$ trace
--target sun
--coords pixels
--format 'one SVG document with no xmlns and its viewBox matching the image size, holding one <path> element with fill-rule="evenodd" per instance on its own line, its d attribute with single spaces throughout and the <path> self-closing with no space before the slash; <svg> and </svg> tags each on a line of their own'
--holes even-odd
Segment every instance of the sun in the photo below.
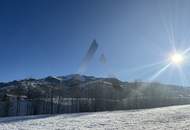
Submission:
<svg viewBox="0 0 190 130">
<path fill-rule="evenodd" d="M 184 60 L 184 56 L 182 54 L 178 53 L 175 53 L 171 55 L 170 59 L 172 63 L 177 65 L 181 64 Z"/>
</svg>

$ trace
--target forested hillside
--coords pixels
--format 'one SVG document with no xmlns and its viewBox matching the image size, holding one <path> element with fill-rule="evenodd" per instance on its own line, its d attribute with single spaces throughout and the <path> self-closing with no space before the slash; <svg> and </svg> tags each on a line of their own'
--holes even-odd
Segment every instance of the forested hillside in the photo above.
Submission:
<svg viewBox="0 0 190 130">
<path fill-rule="evenodd" d="M 160 84 L 161 83 L 147 83 L 138 81 L 132 82 L 123 82 L 115 78 L 98 78 L 90 76 L 76 75 L 68 75 L 70 76 L 48 77 L 41 79 L 27 79 L 18 81 L 14 81 L 0 84 L 0 116 L 25 115 L 42 114 L 64 113 L 79 112 L 100 111 L 109 110 L 132 109 L 147 108 L 183 104 L 190 104 L 190 88 L 186 87 L 177 86 Z"/>
</svg>

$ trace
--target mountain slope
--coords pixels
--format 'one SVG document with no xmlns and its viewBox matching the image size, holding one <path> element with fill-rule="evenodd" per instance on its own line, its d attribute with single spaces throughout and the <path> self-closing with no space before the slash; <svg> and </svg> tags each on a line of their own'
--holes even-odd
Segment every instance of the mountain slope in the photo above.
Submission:
<svg viewBox="0 0 190 130">
<path fill-rule="evenodd" d="M 114 98 L 124 98 L 128 97 L 132 95 L 132 96 L 151 97 L 157 95 L 158 99 L 160 96 L 179 97 L 190 97 L 190 88 L 188 87 L 183 87 L 171 85 L 167 85 L 158 83 L 134 82 L 123 82 L 115 78 L 102 78 L 90 76 L 81 75 L 77 74 L 71 74 L 73 75 L 63 76 L 59 76 L 55 77 L 53 76 L 49 76 L 45 78 L 37 79 L 25 79 L 17 81 L 16 80 L 11 82 L 5 83 L 0 83 L 0 101 L 7 94 L 20 95 L 24 95 L 31 99 L 36 98 L 46 97 L 52 94 L 51 93 L 50 91 L 54 91 L 54 97 L 60 96 L 63 97 L 78 97 L 80 92 L 80 97 L 85 97 L 90 98 L 86 96 L 90 93 L 87 91 L 91 91 L 91 93 L 92 93 L 99 88 L 100 92 L 105 88 L 107 92 L 113 96 L 112 92 L 118 96 Z M 74 93 L 78 93 L 77 95 Z"/>
</svg>

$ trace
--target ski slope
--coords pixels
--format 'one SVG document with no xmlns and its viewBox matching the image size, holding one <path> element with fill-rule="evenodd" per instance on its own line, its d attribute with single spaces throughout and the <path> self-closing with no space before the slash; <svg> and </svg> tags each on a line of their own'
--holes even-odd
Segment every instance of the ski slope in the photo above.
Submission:
<svg viewBox="0 0 190 130">
<path fill-rule="evenodd" d="M 14 117 L 0 118 L 0 130 L 105 130 L 133 130 L 186 130 L 190 130 L 190 105 L 185 105 L 181 106 L 175 106 L 159 108 L 149 109 L 136 110 L 120 111 L 102 112 L 84 113 L 71 114 L 53 115 L 26 116 L 18 117 Z"/>
</svg>

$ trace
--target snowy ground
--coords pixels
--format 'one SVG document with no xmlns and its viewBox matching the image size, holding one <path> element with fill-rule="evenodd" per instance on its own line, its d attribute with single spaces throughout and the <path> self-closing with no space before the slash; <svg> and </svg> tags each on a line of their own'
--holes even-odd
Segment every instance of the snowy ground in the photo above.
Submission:
<svg viewBox="0 0 190 130">
<path fill-rule="evenodd" d="M 0 130 L 89 130 L 87 129 L 96 130 L 103 130 L 101 129 L 109 130 L 113 130 L 117 129 L 122 130 L 172 130 L 190 130 L 190 105 L 186 105 L 182 106 L 176 106 L 160 108 L 148 109 L 140 110 L 118 111 L 111 112 L 83 113 L 73 114 L 51 115 L 30 116 L 18 117 L 0 118 Z"/>
</svg>

